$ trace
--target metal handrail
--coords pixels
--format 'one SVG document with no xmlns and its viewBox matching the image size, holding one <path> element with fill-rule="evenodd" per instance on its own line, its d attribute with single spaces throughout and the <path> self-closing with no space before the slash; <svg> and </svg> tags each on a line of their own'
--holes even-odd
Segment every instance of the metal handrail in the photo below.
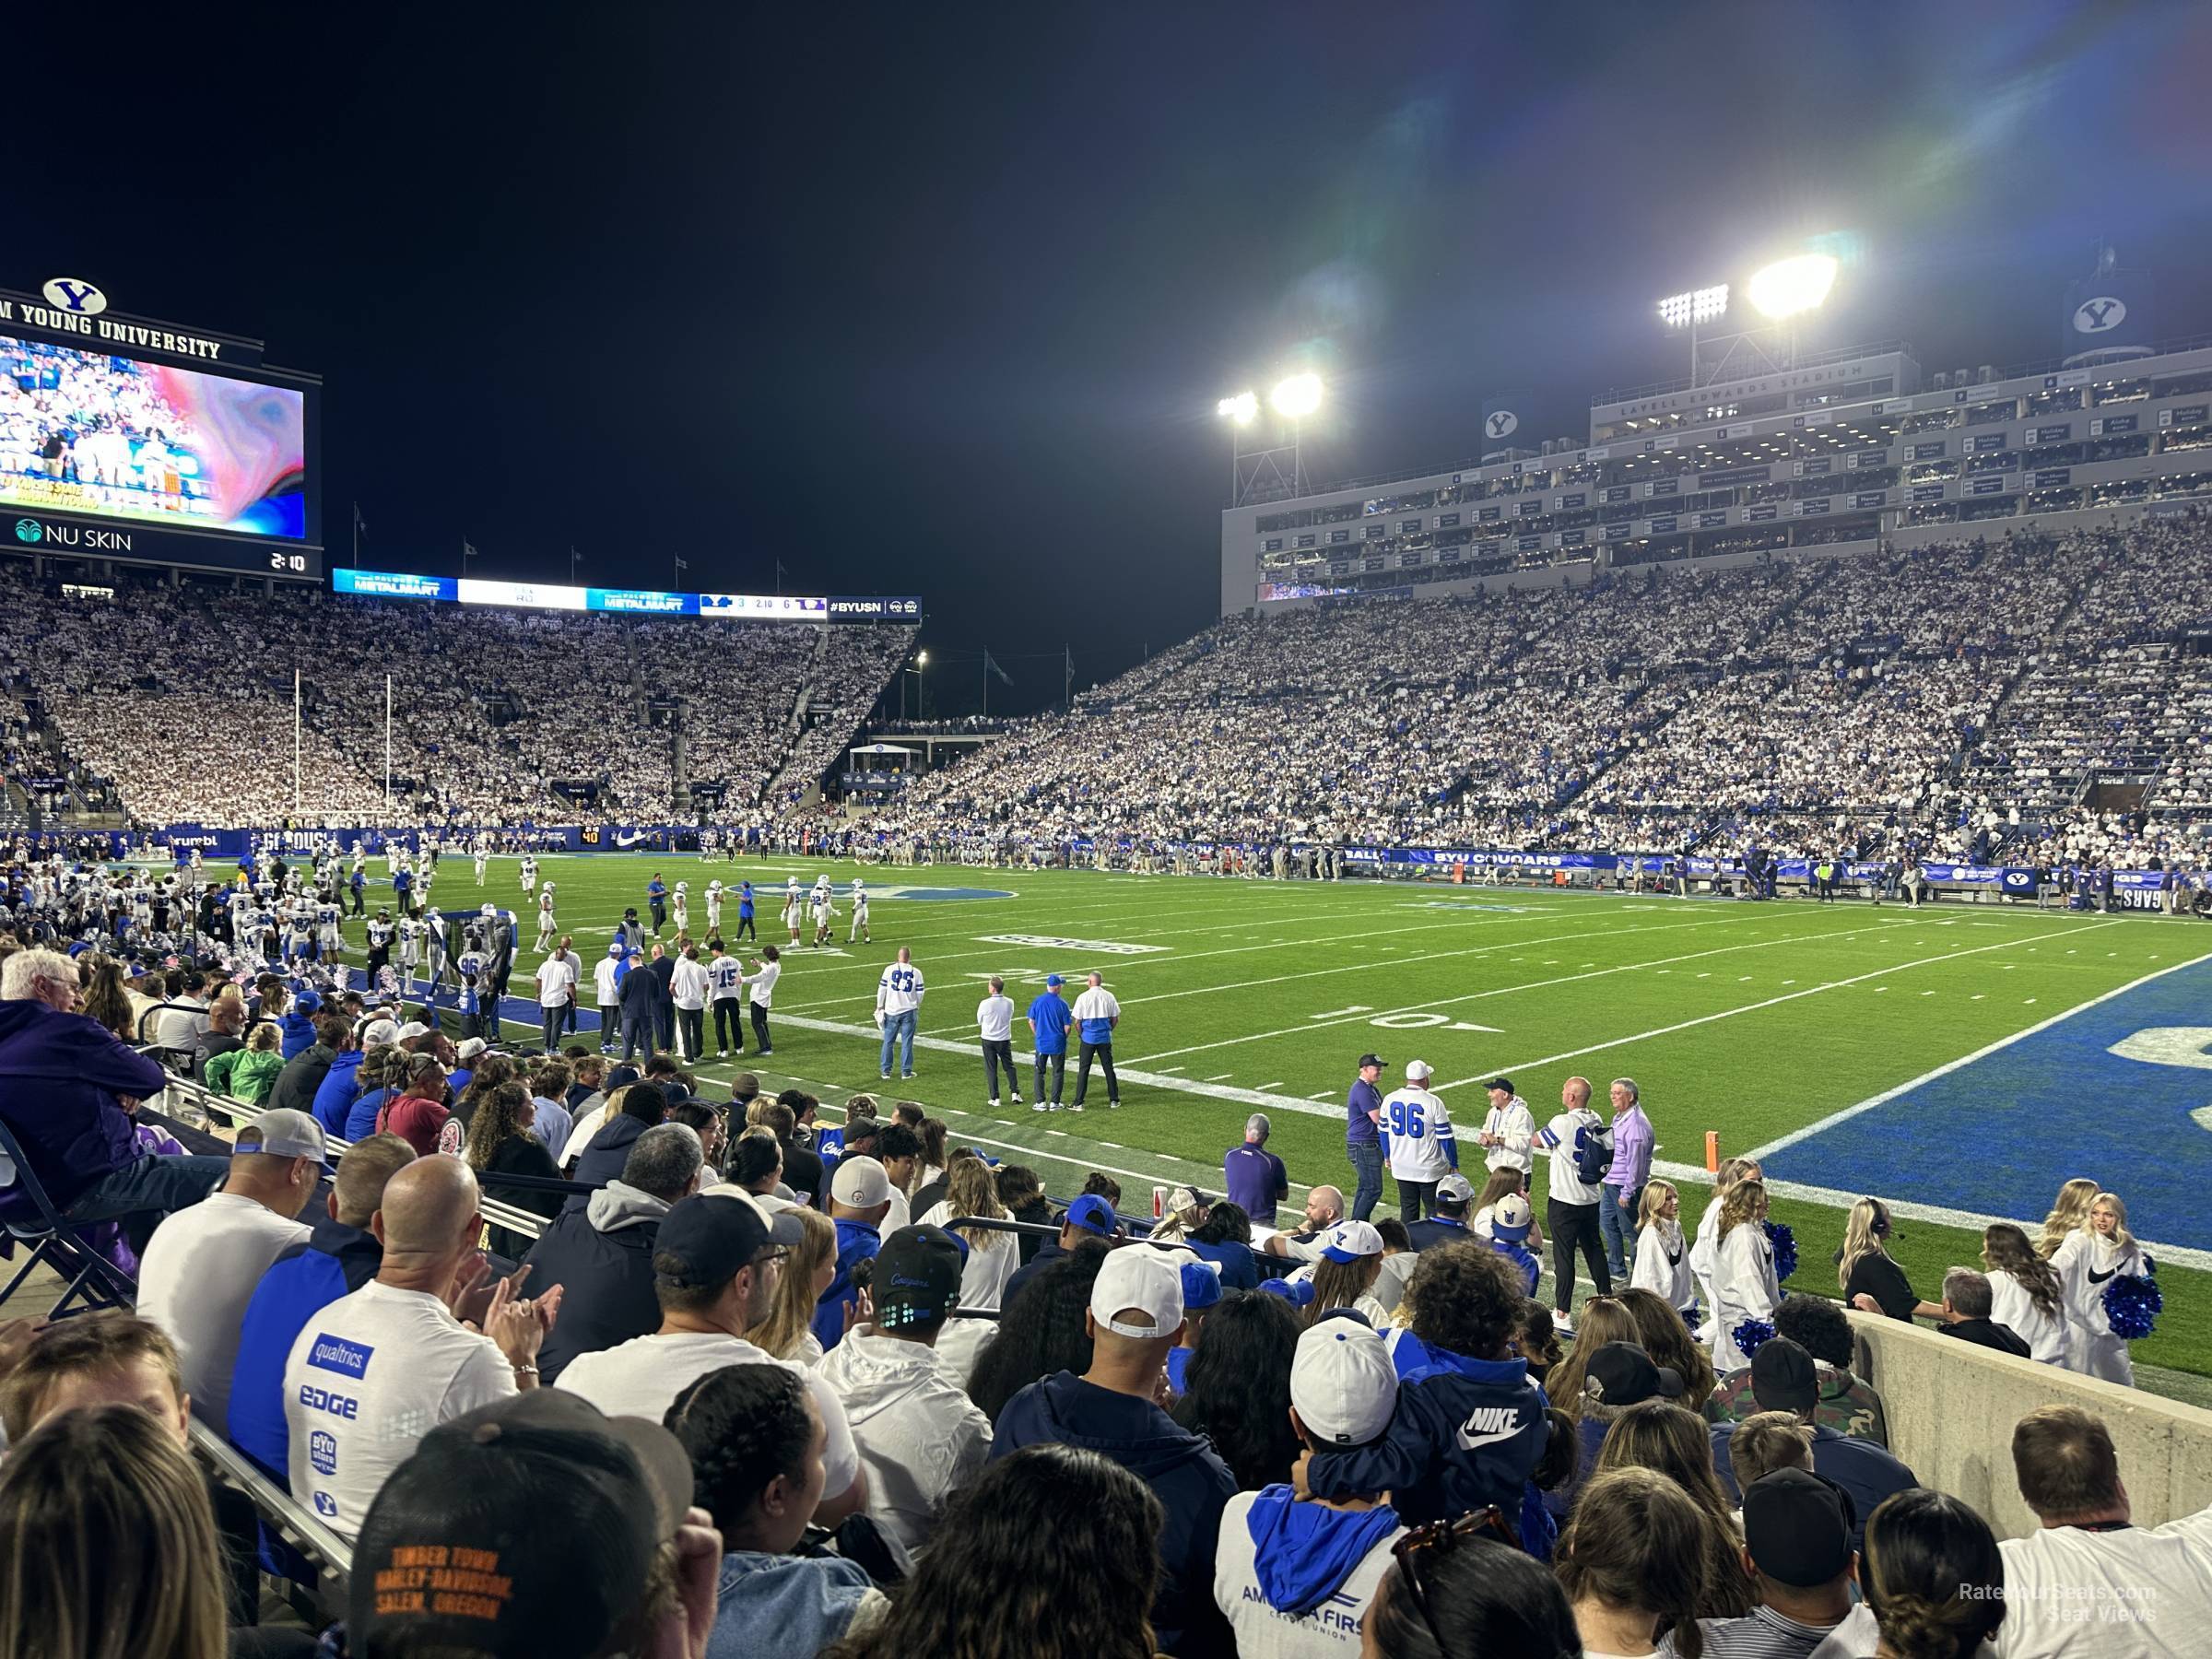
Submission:
<svg viewBox="0 0 2212 1659">
<path fill-rule="evenodd" d="M 352 1547 L 299 1504 L 261 1468 L 222 1437 L 212 1426 L 194 1418 L 189 1428 L 194 1449 L 226 1483 L 241 1490 L 252 1500 L 258 1513 L 288 1544 L 322 1566 L 333 1581 L 334 1605 L 344 1606 L 352 1565 Z"/>
</svg>

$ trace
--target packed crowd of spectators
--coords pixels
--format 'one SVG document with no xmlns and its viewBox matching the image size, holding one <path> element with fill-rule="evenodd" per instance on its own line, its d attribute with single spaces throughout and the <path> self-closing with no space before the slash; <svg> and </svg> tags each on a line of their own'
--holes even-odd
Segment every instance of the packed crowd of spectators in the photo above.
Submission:
<svg viewBox="0 0 2212 1659">
<path fill-rule="evenodd" d="M 2083 1180 L 2060 1192 L 2040 1241 L 2005 1222 L 1924 1298 L 1887 1251 L 1887 1207 L 1855 1205 L 1834 1263 L 1841 1300 L 1779 1291 L 1759 1170 L 1732 1159 L 1710 1206 L 1715 1252 L 1698 1267 L 1688 1217 L 1646 1201 L 1632 1285 L 1538 1302 L 1522 1171 L 1435 1182 L 1430 1218 L 1360 1220 L 1324 1185 L 1292 1217 L 1259 1118 L 1223 1161 L 1230 1199 L 1175 1189 L 1159 1220 L 1124 1216 L 1110 1174 L 1055 1206 L 1034 1171 L 961 1147 L 922 1107 L 852 1095 L 833 1133 L 813 1096 L 737 1077 L 722 1101 L 666 1055 L 639 1073 L 594 1053 L 517 1055 L 396 1022 L 411 1010 L 350 995 L 302 1011 L 281 979 L 179 988 L 180 1032 L 233 1043 L 246 1027 L 303 1041 L 225 1149 L 192 1156 L 164 1138 L 162 1065 L 119 1039 L 100 967 L 0 938 L 0 1112 L 62 1214 L 121 1226 L 136 1308 L 0 1326 L 0 1629 L 19 1653 L 560 1659 L 1067 1654 L 1203 1659 L 2004 1659 L 2193 1653 L 2212 1616 L 2212 1514 L 2140 1513 L 2106 1423 L 2066 1400 L 1979 1433 L 2040 1526 L 2004 1541 L 1966 1500 L 1926 1486 L 1896 1451 L 1879 1379 L 1859 1374 L 1846 1314 L 1930 1321 L 1959 1343 L 2125 1382 L 2128 1349 L 2094 1287 L 2144 1268 L 2119 1198 Z M 313 1569 L 263 1535 L 252 1497 L 194 1460 L 194 1432 L 227 1442 L 334 1537 L 351 1571 L 344 1601 L 301 1621 L 263 1594 L 289 1581 L 293 1608 L 314 1606 Z M 1768 1322 L 1704 1336 L 1703 1298 Z M 1641 1110 L 1618 1079 L 1611 1134 Z"/>
<path fill-rule="evenodd" d="M 829 762 L 852 738 L 911 641 L 912 629 L 706 622 L 392 602 L 284 590 L 273 595 L 120 582 L 112 599 L 63 596 L 20 566 L 0 567 L 0 606 L 16 624 L 0 641 L 0 682 L 35 685 L 73 761 L 115 783 L 130 814 L 141 821 L 268 825 L 300 817 L 325 822 L 380 822 L 385 812 L 385 677 L 393 680 L 392 770 L 397 796 L 411 818 L 465 825 L 575 815 L 558 785 L 587 788 L 605 809 L 660 820 L 677 807 L 675 734 L 681 728 L 685 780 L 720 782 L 733 807 L 755 807 L 778 773 Z M 295 802 L 293 670 L 299 670 L 303 724 Z M 130 672 L 116 673 L 112 641 L 131 639 Z"/>
</svg>

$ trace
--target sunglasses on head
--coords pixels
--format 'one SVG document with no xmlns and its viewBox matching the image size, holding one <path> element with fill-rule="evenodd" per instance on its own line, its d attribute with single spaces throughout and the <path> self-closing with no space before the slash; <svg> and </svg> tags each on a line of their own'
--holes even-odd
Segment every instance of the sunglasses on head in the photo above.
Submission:
<svg viewBox="0 0 2212 1659">
<path fill-rule="evenodd" d="M 1432 1617 L 1424 1575 L 1437 1562 L 1458 1548 L 1463 1540 L 1485 1535 L 1517 1550 L 1520 1547 L 1516 1533 L 1501 1511 L 1496 1506 L 1488 1506 L 1452 1520 L 1433 1522 L 1406 1531 L 1393 1546 L 1392 1553 L 1402 1581 L 1441 1651 L 1449 1649 Z"/>
</svg>

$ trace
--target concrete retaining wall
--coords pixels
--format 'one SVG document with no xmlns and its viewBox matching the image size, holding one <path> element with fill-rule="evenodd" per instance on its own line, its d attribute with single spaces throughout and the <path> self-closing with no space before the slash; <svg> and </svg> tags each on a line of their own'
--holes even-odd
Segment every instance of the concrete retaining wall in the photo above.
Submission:
<svg viewBox="0 0 2212 1659">
<path fill-rule="evenodd" d="M 2017 1420 L 2039 1406 L 2074 1404 L 2103 1419 L 2112 1436 L 2136 1526 L 2157 1525 L 2212 1507 L 2212 1411 L 1966 1344 L 1925 1327 L 1877 1315 L 1850 1313 L 1858 1341 L 1857 1372 L 1881 1392 L 1892 1450 L 1924 1484 L 1967 1500 L 1987 1518 L 2002 1538 L 2035 1531 L 2038 1521 L 2018 1497 L 2010 1454 L 2010 1433 Z"/>
</svg>

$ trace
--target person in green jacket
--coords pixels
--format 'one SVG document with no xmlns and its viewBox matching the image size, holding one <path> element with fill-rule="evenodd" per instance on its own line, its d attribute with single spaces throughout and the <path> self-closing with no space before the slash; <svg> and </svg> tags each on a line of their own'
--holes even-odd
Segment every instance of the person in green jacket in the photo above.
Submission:
<svg viewBox="0 0 2212 1659">
<path fill-rule="evenodd" d="M 207 1088 L 257 1105 L 266 1102 L 284 1064 L 279 1049 L 279 1028 L 266 1022 L 254 1025 L 245 1048 L 211 1056 L 205 1070 Z"/>
</svg>

